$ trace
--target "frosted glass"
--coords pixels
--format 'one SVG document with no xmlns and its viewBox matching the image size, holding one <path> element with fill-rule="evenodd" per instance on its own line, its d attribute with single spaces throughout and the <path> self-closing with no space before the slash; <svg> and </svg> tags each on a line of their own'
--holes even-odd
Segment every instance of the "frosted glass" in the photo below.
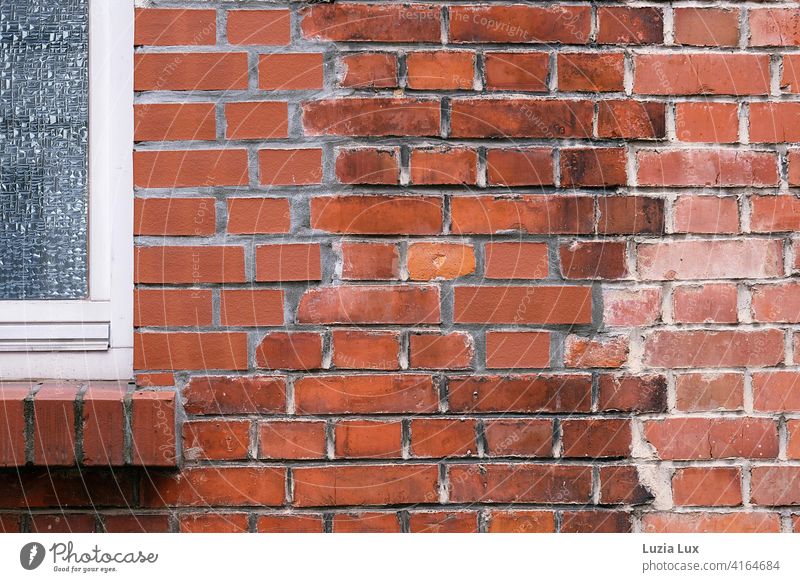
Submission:
<svg viewBox="0 0 800 582">
<path fill-rule="evenodd" d="M 88 0 L 0 0 L 0 299 L 74 299 L 87 297 L 88 288 Z"/>
</svg>

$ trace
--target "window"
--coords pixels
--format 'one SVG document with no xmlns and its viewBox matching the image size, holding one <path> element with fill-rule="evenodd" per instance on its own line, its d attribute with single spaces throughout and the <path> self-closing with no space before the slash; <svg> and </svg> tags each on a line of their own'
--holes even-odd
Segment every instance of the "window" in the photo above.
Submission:
<svg viewBox="0 0 800 582">
<path fill-rule="evenodd" d="M 132 376 L 133 196 L 132 192 L 133 4 L 131 0 L 17 0 L 0 4 L 0 149 L 0 379 L 60 378 L 81 379 L 120 379 Z"/>
</svg>

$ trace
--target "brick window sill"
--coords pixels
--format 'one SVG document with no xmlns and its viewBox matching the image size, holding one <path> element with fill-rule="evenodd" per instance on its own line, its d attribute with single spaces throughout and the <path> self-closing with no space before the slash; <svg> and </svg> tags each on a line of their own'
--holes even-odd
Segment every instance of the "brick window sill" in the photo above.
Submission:
<svg viewBox="0 0 800 582">
<path fill-rule="evenodd" d="M 0 385 L 0 467 L 43 466 L 60 466 L 110 467 L 131 466 L 177 467 L 175 393 L 138 390 L 126 382 L 11 382 Z"/>
</svg>

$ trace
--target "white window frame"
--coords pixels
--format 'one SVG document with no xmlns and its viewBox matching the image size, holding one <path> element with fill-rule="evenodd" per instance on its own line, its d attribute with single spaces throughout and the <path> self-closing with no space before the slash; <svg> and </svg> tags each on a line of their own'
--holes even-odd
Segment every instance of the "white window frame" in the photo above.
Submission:
<svg viewBox="0 0 800 582">
<path fill-rule="evenodd" d="M 0 380 L 60 379 L 90 380 L 131 379 L 133 372 L 133 188 L 132 184 L 134 0 L 89 0 L 89 135 L 88 158 L 89 170 L 89 249 L 89 297 L 83 300 L 0 300 Z"/>
</svg>

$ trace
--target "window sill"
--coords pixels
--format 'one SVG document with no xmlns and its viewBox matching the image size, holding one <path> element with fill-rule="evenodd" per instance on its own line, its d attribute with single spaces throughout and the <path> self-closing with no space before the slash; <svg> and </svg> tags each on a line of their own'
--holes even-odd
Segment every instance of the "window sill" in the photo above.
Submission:
<svg viewBox="0 0 800 582">
<path fill-rule="evenodd" d="M 139 466 L 172 467 L 177 466 L 175 400 L 174 392 L 135 390 L 133 385 L 126 382 L 80 382 L 45 381 L 37 383 L 9 382 L 0 385 L 0 467 L 41 466 Z"/>
</svg>

